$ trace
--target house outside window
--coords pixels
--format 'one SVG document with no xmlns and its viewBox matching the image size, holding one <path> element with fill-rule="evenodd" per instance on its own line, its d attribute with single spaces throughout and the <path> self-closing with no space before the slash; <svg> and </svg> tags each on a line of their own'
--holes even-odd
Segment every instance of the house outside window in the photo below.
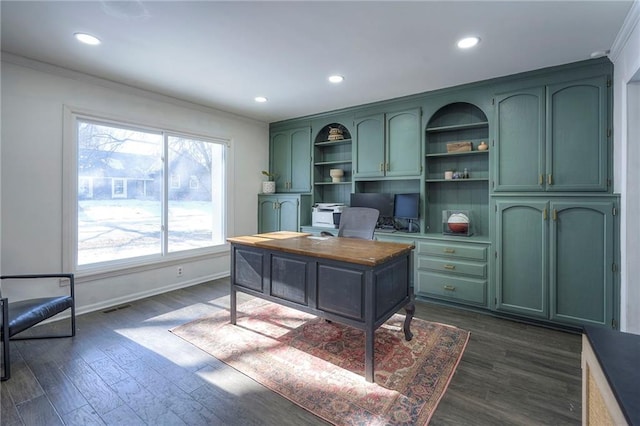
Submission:
<svg viewBox="0 0 640 426">
<path fill-rule="evenodd" d="M 127 194 L 126 193 L 126 183 L 124 179 L 120 178 L 113 178 L 112 181 L 112 197 L 115 198 L 126 198 Z"/>
<path fill-rule="evenodd" d="M 112 263 L 144 263 L 154 258 L 160 259 L 178 252 L 205 250 L 225 243 L 225 211 L 226 141 L 174 133 L 161 129 L 136 128 L 129 125 L 74 115 L 77 164 L 75 184 L 76 202 L 74 232 L 75 270 L 102 269 Z M 190 183 L 186 186 L 180 185 L 183 179 Z"/>
<path fill-rule="evenodd" d="M 172 174 L 170 177 L 170 188 L 173 189 L 180 189 L 181 185 L 180 175 Z"/>
<path fill-rule="evenodd" d="M 191 175 L 189 179 L 189 185 L 190 189 L 198 189 L 199 187 L 199 181 L 197 176 L 195 175 Z"/>
</svg>

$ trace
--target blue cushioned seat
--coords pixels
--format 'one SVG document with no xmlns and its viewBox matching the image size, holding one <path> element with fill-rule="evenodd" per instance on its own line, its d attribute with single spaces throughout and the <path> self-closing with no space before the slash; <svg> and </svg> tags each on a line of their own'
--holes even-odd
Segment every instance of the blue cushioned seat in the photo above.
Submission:
<svg viewBox="0 0 640 426">
<path fill-rule="evenodd" d="M 43 297 L 11 302 L 6 298 L 0 298 L 0 340 L 3 346 L 2 357 L 4 372 L 0 379 L 4 381 L 10 378 L 10 363 L 9 340 L 20 339 L 37 339 L 75 336 L 75 312 L 74 289 L 74 274 L 41 274 L 37 275 L 10 275 L 0 276 L 0 280 L 10 279 L 15 280 L 31 280 L 43 278 L 69 279 L 69 295 L 49 297 Z M 54 316 L 67 310 L 71 310 L 70 316 L 71 330 L 69 334 L 59 335 L 31 335 L 24 337 L 12 337 Z"/>
</svg>

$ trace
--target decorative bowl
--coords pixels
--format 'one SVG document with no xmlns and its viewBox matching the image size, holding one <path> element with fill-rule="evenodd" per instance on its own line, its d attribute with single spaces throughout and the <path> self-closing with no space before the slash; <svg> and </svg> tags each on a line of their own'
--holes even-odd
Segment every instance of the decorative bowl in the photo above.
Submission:
<svg viewBox="0 0 640 426">
<path fill-rule="evenodd" d="M 332 182 L 336 183 L 342 181 L 342 177 L 344 176 L 344 171 L 341 169 L 330 169 L 330 177 L 332 178 Z"/>
</svg>

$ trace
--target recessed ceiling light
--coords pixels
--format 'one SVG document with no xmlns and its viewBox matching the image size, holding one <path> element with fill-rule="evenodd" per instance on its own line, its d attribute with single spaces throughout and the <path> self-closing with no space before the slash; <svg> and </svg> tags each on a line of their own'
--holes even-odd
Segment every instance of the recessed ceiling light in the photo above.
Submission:
<svg viewBox="0 0 640 426">
<path fill-rule="evenodd" d="M 268 99 L 266 97 L 262 96 L 258 96 L 254 98 L 255 102 L 262 103 L 267 102 Z"/>
<path fill-rule="evenodd" d="M 102 42 L 96 37 L 85 33 L 81 33 L 79 32 L 74 34 L 74 37 L 79 41 L 86 44 L 93 45 L 98 45 Z"/>
<path fill-rule="evenodd" d="M 477 37 L 467 37 L 458 41 L 457 46 L 462 49 L 465 49 L 470 48 L 476 46 L 479 42 L 481 40 Z"/>
<path fill-rule="evenodd" d="M 340 75 L 333 75 L 329 77 L 328 80 L 333 83 L 341 83 L 344 79 L 344 77 Z"/>
</svg>

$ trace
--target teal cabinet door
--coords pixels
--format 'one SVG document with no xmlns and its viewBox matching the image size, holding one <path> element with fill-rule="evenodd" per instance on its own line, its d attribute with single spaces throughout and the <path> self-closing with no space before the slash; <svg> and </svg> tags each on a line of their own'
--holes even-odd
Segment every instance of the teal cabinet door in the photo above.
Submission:
<svg viewBox="0 0 640 426">
<path fill-rule="evenodd" d="M 276 192 L 280 193 L 285 192 L 311 192 L 311 132 L 310 128 L 298 128 L 300 129 L 285 130 L 272 133 L 270 146 L 271 172 L 277 174 L 276 183 Z"/>
<path fill-rule="evenodd" d="M 411 110 L 386 114 L 386 146 L 387 160 L 385 166 L 385 176 L 420 176 L 422 160 L 421 151 L 421 109 L 417 108 Z"/>
<path fill-rule="evenodd" d="M 607 76 L 547 86 L 547 138 L 546 182 L 548 191 L 608 191 L 607 161 L 608 157 L 607 124 Z"/>
<path fill-rule="evenodd" d="M 279 230 L 286 231 L 298 232 L 300 225 L 298 221 L 299 215 L 298 213 L 299 209 L 299 202 L 298 198 L 288 198 L 280 197 L 278 206 L 280 215 Z"/>
<path fill-rule="evenodd" d="M 494 181 L 494 191 L 544 191 L 545 155 L 545 98 L 544 87 L 530 89 L 502 94 L 495 97 L 495 119 L 494 156 L 496 163 Z"/>
<path fill-rule="evenodd" d="M 272 134 L 271 139 L 270 153 L 271 161 L 271 173 L 277 174 L 276 183 L 276 192 L 286 192 L 288 189 L 289 176 L 291 175 L 291 165 L 292 161 L 291 152 L 291 145 L 290 132 L 285 131 Z"/>
<path fill-rule="evenodd" d="M 562 83 L 497 95 L 495 99 L 495 160 L 494 191 L 530 192 L 543 191 L 554 192 L 603 192 L 609 189 L 608 106 L 607 76 Z"/>
<path fill-rule="evenodd" d="M 548 291 L 548 205 L 547 201 L 505 200 L 497 200 L 496 205 L 496 266 L 496 309 L 517 314 L 522 314 L 529 317 L 548 318 L 549 314 Z"/>
<path fill-rule="evenodd" d="M 309 226 L 311 223 L 311 194 L 276 194 L 270 195 L 258 194 L 258 232 L 263 233 L 281 231 L 288 231 L 299 232 L 301 226 Z"/>
<path fill-rule="evenodd" d="M 380 177 L 384 176 L 385 151 L 384 114 L 379 114 L 355 120 L 355 133 L 354 160 L 353 167 L 353 174 L 355 178 L 366 177 Z"/>
<path fill-rule="evenodd" d="M 580 325 L 588 324 L 610 326 L 613 318 L 614 215 L 614 203 L 607 201 L 588 201 L 580 202 L 568 201 L 552 202 L 550 206 L 552 219 L 550 223 L 551 245 L 550 249 L 551 265 L 550 299 L 551 303 L 551 320 Z"/>
<path fill-rule="evenodd" d="M 304 128 L 295 130 L 291 132 L 291 168 L 289 192 L 311 192 L 311 133 L 310 128 Z"/>
<path fill-rule="evenodd" d="M 268 196 L 258 195 L 258 233 L 265 233 L 279 231 L 279 221 L 280 223 L 279 212 L 277 209 L 277 200 L 276 196 Z"/>
</svg>

